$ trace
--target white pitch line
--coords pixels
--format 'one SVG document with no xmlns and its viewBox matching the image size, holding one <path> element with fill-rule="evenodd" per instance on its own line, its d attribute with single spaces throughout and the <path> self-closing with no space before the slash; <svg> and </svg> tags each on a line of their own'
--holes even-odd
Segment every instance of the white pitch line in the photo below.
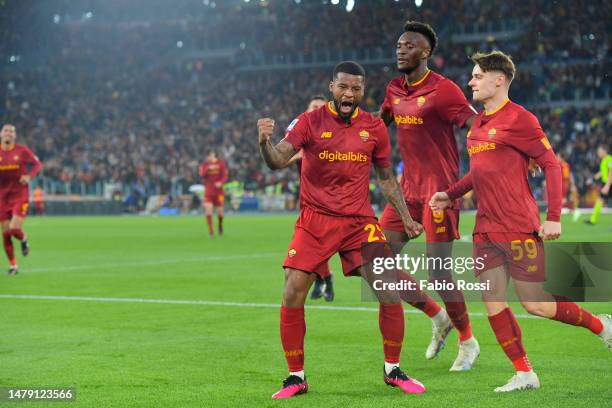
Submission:
<svg viewBox="0 0 612 408">
<path fill-rule="evenodd" d="M 102 302 L 109 303 L 141 303 L 164 304 L 187 305 L 198 305 L 228 307 L 253 308 L 269 308 L 278 309 L 280 304 L 258 303 L 214 301 L 198 300 L 183 300 L 161 299 L 135 298 L 90 297 L 74 296 L 27 295 L 11 294 L 0 294 L 0 299 L 42 300 L 77 301 Z M 306 305 L 306 309 L 344 311 L 379 312 L 379 308 L 366 307 L 344 306 L 312 305 Z M 516 317 L 523 318 L 532 318 L 539 319 L 539 317 L 526 314 L 515 314 Z M 470 316 L 486 317 L 486 315 L 480 312 L 469 312 Z M 421 312 L 417 310 L 409 309 L 404 313 L 413 314 L 420 314 Z"/>
<path fill-rule="evenodd" d="M 34 268 L 25 270 L 28 273 L 34 272 L 33 273 L 57 271 L 76 270 L 99 269 L 121 267 L 153 266 L 155 265 L 170 264 L 174 264 L 186 262 L 200 262 L 221 261 L 239 259 L 243 259 L 262 258 L 276 256 L 283 256 L 285 253 L 259 253 L 257 254 L 250 254 L 226 256 L 212 256 L 206 257 L 184 258 L 168 259 L 153 261 L 146 261 L 119 263 L 107 263 L 80 265 L 61 266 L 46 268 Z"/>
</svg>

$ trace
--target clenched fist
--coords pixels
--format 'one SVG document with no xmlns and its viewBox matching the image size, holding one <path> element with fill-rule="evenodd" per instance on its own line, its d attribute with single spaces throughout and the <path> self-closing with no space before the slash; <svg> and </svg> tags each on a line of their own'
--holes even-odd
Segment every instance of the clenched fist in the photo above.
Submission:
<svg viewBox="0 0 612 408">
<path fill-rule="evenodd" d="M 270 118 L 262 118 L 257 121 L 258 132 L 259 138 L 259 144 L 265 144 L 269 140 L 273 133 L 275 124 L 274 120 Z"/>
</svg>

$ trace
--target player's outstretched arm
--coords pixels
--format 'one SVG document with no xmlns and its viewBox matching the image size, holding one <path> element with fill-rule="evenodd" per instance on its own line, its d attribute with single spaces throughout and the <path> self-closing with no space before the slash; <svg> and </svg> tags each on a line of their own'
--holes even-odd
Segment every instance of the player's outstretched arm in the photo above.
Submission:
<svg viewBox="0 0 612 408">
<path fill-rule="evenodd" d="M 375 167 L 381 190 L 387 201 L 391 204 L 402 219 L 406 232 L 410 238 L 418 237 L 423 231 L 422 225 L 412 219 L 407 208 L 402 191 L 396 179 L 391 167 Z"/>
<path fill-rule="evenodd" d="M 272 145 L 270 138 L 274 130 L 274 120 L 269 118 L 262 118 L 257 121 L 259 140 L 259 144 L 260 154 L 270 169 L 275 170 L 284 168 L 295 153 L 294 146 L 285 141 L 281 141 L 275 146 Z"/>
</svg>

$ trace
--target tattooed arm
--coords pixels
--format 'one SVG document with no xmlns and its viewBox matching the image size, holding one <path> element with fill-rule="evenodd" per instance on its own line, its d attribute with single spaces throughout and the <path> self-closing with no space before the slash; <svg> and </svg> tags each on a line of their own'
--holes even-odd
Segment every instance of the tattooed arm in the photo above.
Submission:
<svg viewBox="0 0 612 408">
<path fill-rule="evenodd" d="M 375 167 L 381 190 L 387 201 L 391 204 L 402 219 L 406 232 L 410 238 L 414 238 L 420 235 L 423 231 L 422 225 L 414 221 L 409 214 L 402 191 L 396 179 L 391 167 Z"/>
<path fill-rule="evenodd" d="M 257 124 L 258 128 L 260 153 L 269 168 L 273 170 L 281 169 L 287 166 L 290 160 L 294 155 L 296 153 L 293 145 L 283 140 L 275 146 L 270 142 L 270 138 L 274 130 L 274 119 L 264 118 L 258 120 Z"/>
</svg>

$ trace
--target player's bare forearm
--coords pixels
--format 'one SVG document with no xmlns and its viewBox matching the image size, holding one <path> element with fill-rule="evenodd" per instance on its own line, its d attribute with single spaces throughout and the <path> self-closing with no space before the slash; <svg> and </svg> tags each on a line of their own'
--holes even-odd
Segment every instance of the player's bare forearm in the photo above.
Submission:
<svg viewBox="0 0 612 408">
<path fill-rule="evenodd" d="M 407 208 L 402 191 L 396 179 L 391 167 L 383 168 L 385 167 L 376 167 L 376 171 L 382 193 L 386 199 L 393 207 L 400 216 L 403 221 L 412 221 L 412 219 Z"/>
<path fill-rule="evenodd" d="M 282 141 L 275 146 L 273 146 L 269 139 L 268 139 L 259 143 L 260 153 L 269 168 L 273 170 L 281 169 L 287 166 L 290 160 L 295 153 L 293 146 L 289 143 L 285 141 Z"/>
<path fill-rule="evenodd" d="M 302 159 L 302 156 L 301 151 L 291 157 L 290 159 L 283 168 L 286 167 L 288 167 L 296 163 Z"/>
</svg>

